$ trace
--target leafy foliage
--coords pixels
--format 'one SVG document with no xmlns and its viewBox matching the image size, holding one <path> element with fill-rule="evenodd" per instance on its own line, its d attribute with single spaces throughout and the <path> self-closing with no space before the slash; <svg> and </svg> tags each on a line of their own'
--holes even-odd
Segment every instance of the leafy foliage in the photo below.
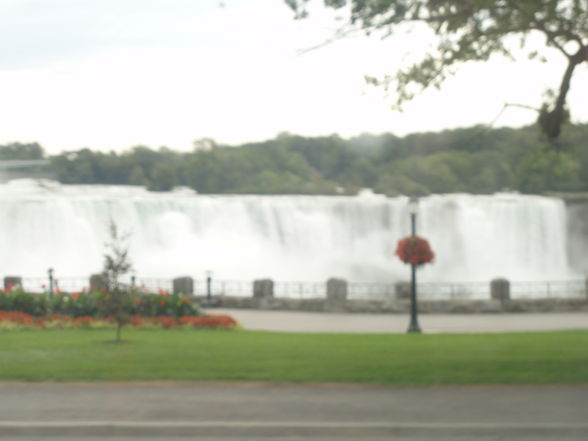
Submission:
<svg viewBox="0 0 588 441">
<path fill-rule="evenodd" d="M 346 10 L 348 17 L 343 34 L 359 28 L 368 34 L 375 33 L 388 37 L 398 30 L 412 29 L 416 23 L 431 28 L 437 37 L 435 47 L 424 55 L 419 61 L 383 78 L 368 78 L 370 83 L 394 88 L 398 107 L 424 89 L 431 87 L 439 88 L 447 77 L 453 74 L 455 65 L 471 61 L 486 61 L 495 54 L 516 58 L 519 48 L 526 48 L 531 35 L 538 34 L 544 37 L 547 47 L 559 51 L 568 62 L 556 94 L 540 109 L 538 121 L 544 133 L 553 140 L 559 136 L 562 125 L 567 119 L 566 99 L 574 69 L 588 60 L 588 2 L 584 0 L 323 0 L 327 7 Z M 284 0 L 294 11 L 298 19 L 308 15 L 306 6 L 310 0 Z M 541 54 L 530 47 L 527 54 L 529 58 L 541 59 Z M 513 44 L 512 37 L 518 37 L 520 45 Z"/>
<path fill-rule="evenodd" d="M 45 293 L 32 293 L 17 289 L 0 290 L 0 310 L 11 312 L 16 311 L 25 313 L 35 317 L 39 317 L 49 314 L 66 315 L 74 318 L 81 317 L 110 317 L 107 313 L 103 304 L 112 297 L 104 299 L 109 294 L 105 291 L 101 291 L 66 293 L 60 291 L 52 295 Z M 130 301 L 127 306 L 128 316 L 181 318 L 188 316 L 196 316 L 200 314 L 199 306 L 191 302 L 189 297 L 180 293 L 170 294 L 162 292 L 158 294 L 146 293 L 133 293 Z"/>
<path fill-rule="evenodd" d="M 0 145 L 0 160 L 36 160 L 44 158 L 44 152 L 41 146 L 37 143 L 31 143 L 27 144 L 19 143 L 12 143 L 4 145 Z"/>
<path fill-rule="evenodd" d="M 133 302 L 131 288 L 122 284 L 121 277 L 128 273 L 132 269 L 132 265 L 130 261 L 128 246 L 126 242 L 127 237 L 121 236 L 114 221 L 110 221 L 110 241 L 107 245 L 111 253 L 104 256 L 104 265 L 102 274 L 106 287 L 105 292 L 99 294 L 98 301 L 98 312 L 104 317 L 111 317 L 115 319 L 117 325 L 116 340 L 121 341 L 121 329 L 130 319 L 133 307 Z"/>
<path fill-rule="evenodd" d="M 51 156 L 51 169 L 62 183 L 142 185 L 153 191 L 165 191 L 177 186 L 188 187 L 205 194 L 356 194 L 361 188 L 371 188 L 380 193 L 392 196 L 401 194 L 418 196 L 433 193 L 467 192 L 475 194 L 488 194 L 507 189 L 528 193 L 588 191 L 588 152 L 585 141 L 588 137 L 588 124 L 569 125 L 557 141 L 558 149 L 554 151 L 551 143 L 542 136 L 537 126 L 514 129 L 477 126 L 434 133 L 416 133 L 401 138 L 391 134 L 363 135 L 346 140 L 335 135 L 311 138 L 284 133 L 271 140 L 232 147 L 214 144 L 207 150 L 198 149 L 191 152 L 177 152 L 167 149 L 152 150 L 146 147 L 136 147 L 121 153 L 95 152 L 87 149 Z"/>
<path fill-rule="evenodd" d="M 528 193 L 540 193 L 552 191 L 588 191 L 588 149 L 584 146 L 588 135 L 588 125 L 570 125 L 558 140 L 559 151 L 552 151 L 550 142 L 543 137 L 537 127 L 489 129 L 481 126 L 431 133 L 412 134 L 402 138 L 390 134 L 376 135 L 363 135 L 347 140 L 334 136 L 310 138 L 284 133 L 272 140 L 233 147 L 224 146 L 184 153 L 163 149 L 156 151 L 141 146 L 119 154 L 95 152 L 86 149 L 51 157 L 54 171 L 63 183 L 142 184 L 151 189 L 168 190 L 175 186 L 191 187 L 201 193 L 216 194 L 355 194 L 362 188 L 370 188 L 388 195 L 425 195 L 433 193 L 467 192 L 477 194 L 488 194 L 507 189 Z M 157 164 L 167 164 L 169 178 L 164 181 L 153 181 Z"/>
</svg>

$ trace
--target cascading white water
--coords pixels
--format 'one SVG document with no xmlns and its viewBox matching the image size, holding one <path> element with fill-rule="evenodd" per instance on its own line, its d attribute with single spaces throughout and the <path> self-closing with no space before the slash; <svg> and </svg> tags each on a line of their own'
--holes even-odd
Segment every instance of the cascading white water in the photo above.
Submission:
<svg viewBox="0 0 588 441">
<path fill-rule="evenodd" d="M 323 281 L 330 277 L 341 277 L 353 281 L 388 282 L 408 279 L 409 271 L 394 255 L 397 240 L 411 233 L 406 197 L 388 198 L 367 192 L 357 197 L 297 196 L 206 196 L 187 191 L 164 193 L 151 193 L 139 187 L 121 186 L 69 186 L 47 181 L 17 180 L 0 186 L 0 275 L 43 276 L 50 266 L 61 276 L 85 276 L 100 271 L 108 235 L 109 219 L 115 220 L 121 231 L 130 233 L 130 250 L 136 273 L 141 277 L 201 276 L 207 270 L 214 271 L 215 278 L 248 280 L 267 276 L 276 280 Z M 562 280 L 571 277 L 566 252 L 566 206 L 558 199 L 513 194 L 477 195 L 435 195 L 420 200 L 417 233 L 429 239 L 436 254 L 435 263 L 420 270 L 420 281 L 487 281 L 497 276 L 518 280 Z"/>
</svg>

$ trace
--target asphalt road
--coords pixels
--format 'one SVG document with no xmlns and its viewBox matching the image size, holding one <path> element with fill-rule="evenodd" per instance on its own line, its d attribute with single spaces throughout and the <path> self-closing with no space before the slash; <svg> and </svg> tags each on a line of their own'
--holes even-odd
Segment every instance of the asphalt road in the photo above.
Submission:
<svg viewBox="0 0 588 441">
<path fill-rule="evenodd" d="M 164 383 L 126 384 L 98 384 L 2 383 L 0 387 L 0 439 L 17 441 L 74 439 L 93 440 L 223 439 L 338 440 L 344 439 L 381 440 L 544 440 L 585 441 L 588 437 L 588 422 L 585 415 L 588 404 L 588 385 L 574 386 L 505 386 L 398 388 L 377 386 L 333 385 Z"/>
</svg>

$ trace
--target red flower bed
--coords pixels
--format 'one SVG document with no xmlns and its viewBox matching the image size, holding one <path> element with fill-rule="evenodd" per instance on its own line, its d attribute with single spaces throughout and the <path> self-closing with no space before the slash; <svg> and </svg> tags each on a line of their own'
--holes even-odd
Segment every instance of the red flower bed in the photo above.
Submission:
<svg viewBox="0 0 588 441">
<path fill-rule="evenodd" d="M 401 239 L 398 243 L 395 254 L 405 263 L 413 265 L 423 265 L 432 262 L 435 256 L 427 240 L 417 236 L 412 236 Z"/>
<path fill-rule="evenodd" d="M 0 323 L 5 322 L 15 323 L 16 324 L 21 325 L 38 326 L 42 327 L 43 321 L 28 314 L 22 312 L 16 311 L 4 311 L 0 310 Z"/>
<path fill-rule="evenodd" d="M 91 328 L 95 322 L 96 320 L 92 317 L 87 316 L 84 316 L 75 318 L 71 321 L 74 328 Z"/>
<path fill-rule="evenodd" d="M 179 323 L 184 325 L 187 324 L 193 327 L 198 328 L 213 328 L 230 329 L 239 325 L 236 320 L 229 316 L 223 315 L 206 315 L 204 316 L 191 316 L 182 317 L 178 319 Z"/>
<path fill-rule="evenodd" d="M 26 313 L 0 310 L 0 330 L 3 324 L 8 325 L 3 327 L 8 328 L 84 328 L 89 328 L 109 326 L 114 326 L 115 322 L 113 318 L 97 319 L 93 317 L 85 316 L 75 318 L 71 316 L 58 314 L 53 314 L 40 317 L 34 317 Z M 162 316 L 156 317 L 148 317 L 134 316 L 130 318 L 128 325 L 135 327 L 161 327 L 165 329 L 173 328 L 218 329 L 230 330 L 238 326 L 238 322 L 230 316 L 222 315 L 205 315 L 201 316 L 186 316 L 179 318 L 175 318 Z"/>
<path fill-rule="evenodd" d="M 164 328 L 181 327 L 203 328 L 212 329 L 231 329 L 238 326 L 238 322 L 230 316 L 222 315 L 206 315 L 202 316 L 186 316 L 178 318 L 166 317 L 145 318 L 136 316 L 132 318 L 130 323 L 136 326 L 153 325 L 158 325 Z"/>
</svg>

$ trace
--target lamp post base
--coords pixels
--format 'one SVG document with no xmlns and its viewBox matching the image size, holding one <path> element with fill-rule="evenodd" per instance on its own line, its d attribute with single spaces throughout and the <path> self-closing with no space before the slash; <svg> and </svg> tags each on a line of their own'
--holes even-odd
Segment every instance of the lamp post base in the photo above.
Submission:
<svg viewBox="0 0 588 441">
<path fill-rule="evenodd" d="M 411 266 L 411 299 L 410 322 L 409 327 L 406 333 L 422 333 L 419 325 L 417 316 L 418 316 L 417 296 L 416 275 L 416 271 L 417 265 L 413 264 Z M 414 237 L 414 230 L 413 235 Z M 414 225 L 414 219 L 413 222 Z"/>
<path fill-rule="evenodd" d="M 407 333 L 420 333 L 422 332 L 420 327 L 419 327 L 418 323 L 411 323 L 408 328 Z"/>
</svg>

